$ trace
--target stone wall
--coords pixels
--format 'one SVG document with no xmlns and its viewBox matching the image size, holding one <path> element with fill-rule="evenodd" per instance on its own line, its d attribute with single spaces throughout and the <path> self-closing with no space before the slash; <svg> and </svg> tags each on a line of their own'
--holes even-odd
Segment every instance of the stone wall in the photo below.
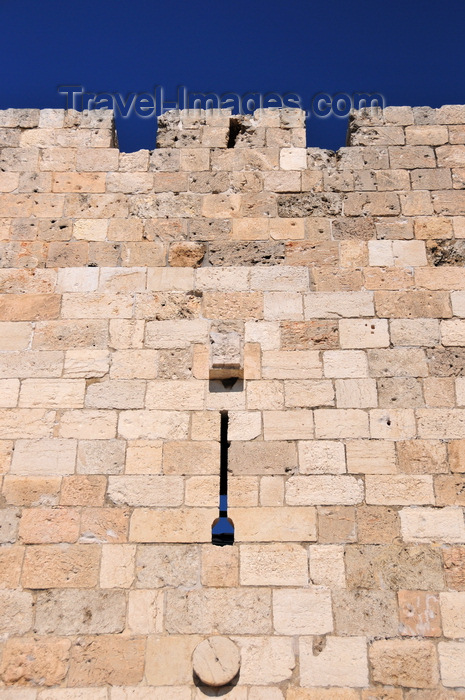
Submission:
<svg viewBox="0 0 465 700">
<path fill-rule="evenodd" d="M 155 152 L 119 153 L 111 113 L 26 110 L 0 111 L 0 679 L 0 700 L 195 700 L 216 696 L 236 700 L 464 700 L 465 692 L 465 107 L 447 106 L 439 109 L 392 107 L 376 114 L 356 113 L 349 126 L 348 146 L 335 153 L 306 147 L 303 114 L 297 110 L 268 110 L 249 118 L 220 113 L 169 113 L 161 120 Z M 231 638 L 240 650 L 241 668 L 229 690 L 210 691 L 193 676 L 192 652 L 203 639 L 217 635 Z M 220 410 L 229 411 L 230 514 L 235 523 L 236 544 L 222 548 L 211 545 L 211 524 L 218 511 Z M 231 391 L 221 387 L 222 371 L 239 377 Z"/>
</svg>

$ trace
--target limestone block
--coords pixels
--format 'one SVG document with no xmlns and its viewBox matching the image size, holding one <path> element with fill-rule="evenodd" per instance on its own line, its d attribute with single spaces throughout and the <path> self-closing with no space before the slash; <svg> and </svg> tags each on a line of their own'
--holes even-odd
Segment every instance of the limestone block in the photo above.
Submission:
<svg viewBox="0 0 465 700">
<path fill-rule="evenodd" d="M 211 542 L 211 526 L 218 513 L 217 508 L 194 508 L 178 509 L 169 511 L 138 508 L 133 513 L 130 525 L 130 540 L 135 542 L 186 543 Z"/>
<path fill-rule="evenodd" d="M 408 591 L 402 590 L 398 592 L 399 602 L 399 607 L 400 631 L 403 636 L 419 636 L 434 637 L 441 636 L 441 622 L 439 604 L 439 596 L 423 591 Z"/>
<path fill-rule="evenodd" d="M 375 379 L 336 379 L 335 385 L 336 387 L 336 404 L 338 408 L 369 408 L 378 406 L 378 399 Z"/>
<path fill-rule="evenodd" d="M 357 409 L 317 409 L 314 411 L 315 429 L 315 437 L 320 439 L 363 438 L 369 437 L 368 416 L 365 411 Z M 372 436 L 373 437 L 383 437 L 381 436 Z"/>
<path fill-rule="evenodd" d="M 24 554 L 25 548 L 16 544 L 15 546 L 5 546 L 0 549 L 0 564 L 2 567 L 1 588 L 15 588 L 19 587 Z"/>
<path fill-rule="evenodd" d="M 61 268 L 58 270 L 57 291 L 62 293 L 65 292 L 77 292 L 82 293 L 95 291 L 98 286 L 99 269 L 95 268 L 78 268 Z"/>
<path fill-rule="evenodd" d="M 158 375 L 159 355 L 156 350 L 142 349 L 122 349 L 113 353 L 110 371 L 110 375 L 111 379 L 153 379 Z"/>
<path fill-rule="evenodd" d="M 463 686 L 465 682 L 465 676 L 464 672 L 465 664 L 465 644 L 462 642 L 448 642 L 440 642 L 438 646 L 439 659 L 440 663 L 441 679 L 444 686 L 454 688 L 452 687 Z"/>
<path fill-rule="evenodd" d="M 146 382 L 134 380 L 130 381 L 110 380 L 105 382 L 100 382 L 92 384 L 87 388 L 85 404 L 87 408 L 110 409 L 119 409 L 144 408 L 144 402 Z"/>
<path fill-rule="evenodd" d="M 128 627 L 131 633 L 140 635 L 147 634 L 154 634 L 162 632 L 163 620 L 163 604 L 164 598 L 163 594 L 157 591 L 145 590 L 133 590 L 129 592 L 128 611 Z"/>
<path fill-rule="evenodd" d="M 237 587 L 239 574 L 239 553 L 238 548 L 227 547 L 219 548 L 209 544 L 202 546 L 201 555 L 201 582 L 203 586 L 209 586 L 217 588 L 222 587 Z"/>
<path fill-rule="evenodd" d="M 378 316 L 389 318 L 448 318 L 452 315 L 450 307 L 449 295 L 443 292 L 405 291 L 383 291 L 381 292 L 375 292 L 375 303 Z"/>
<path fill-rule="evenodd" d="M 314 440 L 310 441 L 301 441 L 298 443 L 299 459 L 299 472 L 302 474 L 342 474 L 346 472 L 345 454 L 344 445 L 338 442 L 326 440 Z"/>
<path fill-rule="evenodd" d="M 305 170 L 307 166 L 307 154 L 305 148 L 282 148 L 280 151 L 280 167 L 284 170 L 294 171 L 299 170 Z"/>
<path fill-rule="evenodd" d="M 337 688 L 333 687 L 329 688 L 302 688 L 294 687 L 289 689 L 287 696 L 287 700 L 359 700 L 360 695 L 358 690 L 347 688 Z M 378 700 L 379 696 L 369 696 L 368 700 Z M 383 700 L 391 700 L 391 697 L 383 696 Z M 393 700 L 402 700 L 397 697 L 392 699 Z"/>
<path fill-rule="evenodd" d="M 433 504 L 435 499 L 432 476 L 374 475 L 367 475 L 365 480 L 366 494 L 366 504 L 389 505 L 422 505 Z"/>
<path fill-rule="evenodd" d="M 366 355 L 363 351 L 351 350 L 328 350 L 323 353 L 324 376 L 334 378 L 338 377 L 347 378 L 368 377 L 368 368 Z"/>
<path fill-rule="evenodd" d="M 319 542 L 323 544 L 330 544 L 355 542 L 357 538 L 356 510 L 354 506 L 340 505 L 325 506 L 318 506 L 318 518 Z"/>
<path fill-rule="evenodd" d="M 76 466 L 76 471 L 81 474 L 117 474 L 122 472 L 124 467 L 125 449 L 125 443 L 121 440 L 107 440 L 98 439 L 94 440 L 80 440 L 78 446 L 78 450 Z"/>
<path fill-rule="evenodd" d="M 270 350 L 262 352 L 262 375 L 264 379 L 301 379 L 318 378 L 322 377 L 322 369 L 319 352 L 317 350 L 285 351 Z"/>
<path fill-rule="evenodd" d="M 269 232 L 271 240 L 300 240 L 305 238 L 305 221 L 301 219 L 281 219 L 270 219 L 269 224 Z"/>
<path fill-rule="evenodd" d="M 123 631 L 125 624 L 126 603 L 124 593 L 117 591 L 105 591 L 78 590 L 48 591 L 39 593 L 36 605 L 36 617 L 34 631 L 39 634 L 48 635 L 53 634 L 62 635 L 119 633 Z M 87 614 L 90 609 L 93 615 Z"/>
<path fill-rule="evenodd" d="M 190 591 L 170 590 L 166 594 L 165 628 L 171 634 L 181 633 L 186 634 L 269 634 L 272 628 L 271 617 L 271 590 L 251 588 L 247 589 L 224 587 Z"/>
<path fill-rule="evenodd" d="M 145 641 L 143 637 L 130 638 L 119 635 L 97 635 L 84 637 L 80 641 L 80 643 L 73 646 L 71 653 L 68 681 L 68 685 L 72 687 L 100 686 L 105 685 L 137 685 L 142 680 L 144 673 Z"/>
<path fill-rule="evenodd" d="M 260 506 L 282 506 L 284 503 L 284 482 L 283 477 L 276 476 L 265 476 L 260 479 Z"/>
<path fill-rule="evenodd" d="M 81 438 L 85 435 L 89 439 L 110 439 L 115 438 L 117 417 L 116 412 L 107 410 L 100 410 L 85 409 L 81 410 L 72 410 L 64 411 L 61 416 L 59 432 L 61 438 Z"/>
<path fill-rule="evenodd" d="M 141 545 L 137 548 L 136 563 L 136 587 L 140 589 L 166 588 L 175 588 L 190 589 L 197 586 L 199 578 L 200 556 L 198 547 L 194 545 L 160 545 Z M 219 555 L 226 550 L 214 548 Z"/>
<path fill-rule="evenodd" d="M 66 542 L 71 543 L 76 542 L 79 536 L 80 513 L 76 509 L 70 508 L 45 508 L 31 508 L 23 511 L 20 523 L 19 532 L 19 536 L 22 542 L 27 544 L 54 543 Z"/>
<path fill-rule="evenodd" d="M 246 268 L 234 267 L 222 268 L 199 268 L 195 274 L 195 288 L 203 291 L 210 290 L 221 289 L 225 291 L 247 291 L 249 288 L 249 270 Z M 165 272 L 170 272 L 168 268 Z M 252 321 L 246 323 L 255 323 Z M 193 288 L 192 284 L 189 289 Z"/>
<path fill-rule="evenodd" d="M 146 475 L 131 475 L 127 476 L 119 476 L 109 477 L 107 496 L 111 501 L 117 505 L 144 506 L 178 506 L 182 504 L 183 500 L 183 480 L 179 477 L 174 477 Z"/>
<path fill-rule="evenodd" d="M 452 507 L 436 508 L 403 508 L 400 512 L 402 531 L 402 535 L 405 541 L 410 542 L 420 542 L 439 541 L 447 543 L 465 542 L 465 526 L 461 508 Z"/>
<path fill-rule="evenodd" d="M 367 591 L 361 590 L 357 591 L 335 590 L 333 594 L 333 598 L 336 634 L 343 636 L 348 635 L 358 635 L 375 636 L 379 635 L 394 636 L 398 634 L 397 603 L 395 593 L 390 591 Z"/>
<path fill-rule="evenodd" d="M 373 296 L 372 292 L 314 292 L 304 296 L 304 301 L 305 319 L 308 320 L 312 318 L 347 318 L 363 316 L 374 316 Z"/>
<path fill-rule="evenodd" d="M 232 443 L 229 452 L 229 467 L 233 475 L 244 474 L 284 474 L 296 470 L 298 461 L 296 451 L 295 444 L 287 441 L 239 441 Z"/>
<path fill-rule="evenodd" d="M 32 335 L 32 324 L 24 322 L 0 322 L 0 351 L 20 351 L 25 350 L 28 348 Z"/>
<path fill-rule="evenodd" d="M 430 439 L 459 439 L 465 436 L 465 414 L 463 409 L 417 409 L 418 427 L 418 435 L 423 438 Z"/>
<path fill-rule="evenodd" d="M 4 353 L 0 354 L 0 378 L 6 378 L 51 377 L 60 377 L 63 365 L 63 353 L 60 351 L 55 352 L 51 351 L 37 351 L 32 350 L 18 353 Z"/>
<path fill-rule="evenodd" d="M 265 240 L 269 239 L 270 235 L 269 230 L 270 222 L 268 218 L 249 217 L 242 219 L 233 219 L 232 224 L 232 240 L 248 240 L 250 241 Z"/>
<path fill-rule="evenodd" d="M 104 542 L 115 543 L 126 542 L 129 524 L 129 520 L 130 512 L 128 508 L 115 508 L 102 507 L 98 508 L 87 508 L 82 512 L 81 523 L 81 531 L 80 542 Z"/>
<path fill-rule="evenodd" d="M 372 643 L 369 653 L 373 671 L 373 677 L 375 681 L 391 685 L 399 685 L 403 687 L 424 688 L 432 688 L 437 684 L 439 679 L 436 649 L 432 642 L 428 641 L 404 640 L 379 640 Z"/>
<path fill-rule="evenodd" d="M 378 387 L 378 396 L 379 406 L 383 408 L 388 408 L 392 407 L 399 408 L 407 408 L 420 407 L 424 405 L 421 383 L 419 380 L 411 377 L 405 378 L 390 377 L 392 378 L 379 379 L 377 383 Z"/>
<path fill-rule="evenodd" d="M 325 634 L 333 631 L 332 605 L 329 591 L 323 590 L 287 589 L 273 590 L 273 617 L 275 633 L 289 635 L 314 635 Z"/>
<path fill-rule="evenodd" d="M 339 323 L 339 328 L 341 348 L 345 349 L 364 348 L 380 348 L 389 346 L 389 337 L 387 320 L 383 319 L 350 319 L 341 319 Z"/>
<path fill-rule="evenodd" d="M 103 506 L 104 499 L 106 488 L 106 478 L 102 475 L 74 475 L 63 478 L 60 500 L 60 505 L 80 505 Z"/>
<path fill-rule="evenodd" d="M 414 411 L 410 409 L 370 409 L 370 434 L 372 438 L 391 440 L 404 440 L 416 437 L 416 427 Z"/>
<path fill-rule="evenodd" d="M 424 351 L 420 349 L 412 349 L 395 348 L 391 349 L 376 349 L 368 351 L 368 363 L 371 376 L 378 377 L 399 377 L 412 376 L 416 377 L 427 376 L 428 373 Z"/>
<path fill-rule="evenodd" d="M 13 442 L 11 441 L 2 440 L 0 443 L 0 475 L 5 474 L 9 471 L 10 467 L 13 450 Z"/>
<path fill-rule="evenodd" d="M 348 505 L 360 503 L 363 499 L 363 482 L 351 476 L 323 475 L 308 475 L 304 476 L 292 476 L 287 480 L 286 487 L 286 502 L 290 505 L 330 505 L 335 504 Z"/>
<path fill-rule="evenodd" d="M 368 241 L 369 266 L 377 266 L 390 267 L 394 265 L 394 258 L 393 254 L 392 241 L 386 240 L 378 240 L 374 241 Z"/>
<path fill-rule="evenodd" d="M 204 381 L 195 380 L 181 381 L 182 380 L 170 381 L 159 380 L 155 382 L 149 382 L 147 387 L 146 406 L 149 409 L 202 410 L 204 407 L 204 395 L 206 384 Z"/>
<path fill-rule="evenodd" d="M 236 529 L 236 542 L 274 542 L 313 541 L 317 540 L 316 529 L 316 509 L 306 507 L 288 508 L 281 506 L 275 508 L 262 505 L 257 509 L 234 507 L 232 512 Z"/>
<path fill-rule="evenodd" d="M 156 441 L 137 440 L 128 442 L 126 453 L 126 461 L 125 470 L 126 474 L 160 474 L 162 467 L 162 445 L 161 441 Z"/>
<path fill-rule="evenodd" d="M 334 406 L 334 389 L 331 380 L 303 380 L 290 380 L 284 382 L 285 402 L 286 407 L 294 408 L 296 407 L 303 408 L 307 408 L 323 406 Z"/>
<path fill-rule="evenodd" d="M 444 592 L 440 594 L 440 601 L 442 625 L 445 637 L 454 638 L 461 638 L 465 637 L 465 594 L 462 592 L 454 591 L 452 592 Z"/>
<path fill-rule="evenodd" d="M 302 294 L 295 292 L 268 292 L 264 294 L 264 310 L 263 315 L 266 321 L 287 320 L 299 321 L 303 319 Z"/>
<path fill-rule="evenodd" d="M 0 294 L 0 321 L 37 321 L 58 318 L 60 311 L 60 296 L 56 294 Z"/>
<path fill-rule="evenodd" d="M 152 686 L 169 686 L 168 692 L 172 694 L 172 686 L 179 685 L 190 686 L 192 682 L 192 654 L 196 646 L 202 641 L 202 637 L 197 635 L 171 635 L 169 636 L 150 636 L 147 641 L 146 662 L 146 672 L 147 682 Z M 166 688 L 164 688 L 160 699 L 166 696 Z M 178 700 L 177 696 L 173 692 L 173 700 Z M 179 700 L 184 700 L 184 696 L 180 696 Z M 176 659 L 176 663 L 172 663 L 173 659 Z M 153 694 L 153 687 L 149 690 Z"/>
<path fill-rule="evenodd" d="M 280 323 L 281 329 L 281 349 L 286 350 L 305 350 L 318 348 L 325 349 L 333 349 L 339 347 L 338 339 L 338 325 L 337 321 L 325 320 L 312 320 L 314 321 L 299 322 L 285 321 Z"/>
<path fill-rule="evenodd" d="M 0 542 L 3 544 L 12 543 L 16 541 L 18 532 L 18 523 L 20 515 L 19 511 L 14 508 L 5 508 L 0 514 Z"/>
<path fill-rule="evenodd" d="M 19 401 L 21 407 L 33 408 L 37 407 L 54 408 L 82 408 L 84 404 L 84 400 L 85 384 L 84 380 L 62 379 L 25 379 L 22 383 Z"/>
<path fill-rule="evenodd" d="M 131 440 L 148 440 L 169 439 L 173 440 L 187 438 L 189 418 L 188 414 L 184 412 L 147 410 L 121 411 L 119 418 L 118 431 L 120 437 Z"/>
<path fill-rule="evenodd" d="M 25 588 L 39 589 L 58 588 L 93 588 L 97 585 L 100 561 L 100 546 L 93 544 L 74 544 L 72 545 L 33 545 L 26 548 L 22 574 L 22 583 Z"/>
<path fill-rule="evenodd" d="M 27 637 L 19 638 L 13 638 L 7 640 L 3 652 L 2 663 L 0 667 L 0 675 L 6 685 L 24 685 L 28 684 L 52 686 L 62 682 L 68 671 L 69 652 L 71 644 L 70 640 L 52 637 L 36 640 Z"/>
<path fill-rule="evenodd" d="M 17 439 L 10 473 L 28 476 L 51 476 L 72 474 L 75 469 L 77 442 L 73 439 L 46 439 Z"/>
<path fill-rule="evenodd" d="M 431 407 L 453 407 L 455 404 L 455 381 L 451 378 L 428 377 L 423 380 L 423 392 L 426 406 Z"/>
<path fill-rule="evenodd" d="M 289 410 L 285 411 L 263 411 L 264 440 L 298 440 L 313 438 L 313 415 L 311 411 L 300 410 L 296 411 Z"/>
<path fill-rule="evenodd" d="M 341 588 L 345 586 L 344 549 L 342 545 L 319 545 L 310 545 L 309 551 L 310 555 L 310 581 L 315 585 L 326 586 L 329 588 Z"/>
<path fill-rule="evenodd" d="M 241 649 L 241 682 L 250 685 L 268 685 L 277 684 L 290 678 L 295 665 L 295 658 L 291 639 L 287 637 L 249 637 L 243 636 L 234 639 Z"/>
<path fill-rule="evenodd" d="M 289 543 L 285 544 L 266 544 L 262 545 L 250 544 L 240 545 L 240 583 L 244 586 L 306 586 L 308 582 L 308 569 L 307 552 L 301 545 Z"/>
<path fill-rule="evenodd" d="M 205 343 L 208 337 L 209 327 L 208 321 L 202 320 L 167 320 L 165 321 L 151 321 L 146 323 L 146 337 L 145 342 L 148 347 L 161 348 L 175 348 L 186 347 L 193 343 Z"/>
<path fill-rule="evenodd" d="M 165 442 L 163 450 L 163 470 L 164 474 L 208 474 L 217 473 L 219 461 L 219 443 L 214 441 L 197 441 L 194 443 L 183 441 L 174 441 L 172 442 Z"/>
<path fill-rule="evenodd" d="M 402 472 L 413 474 L 440 473 L 446 471 L 447 456 L 446 453 L 446 446 L 440 441 L 415 440 L 415 441 L 398 442 L 397 447 L 399 462 L 399 466 Z"/>
<path fill-rule="evenodd" d="M 255 409 L 262 410 L 278 410 L 284 408 L 284 391 L 282 382 L 273 380 L 264 380 L 260 381 L 249 381 L 246 385 L 247 407 L 251 410 Z"/>
<path fill-rule="evenodd" d="M 346 545 L 345 561 L 347 576 L 347 588 L 352 589 L 362 588 L 379 590 L 381 588 L 395 590 L 401 589 L 424 590 L 443 590 L 444 582 L 441 557 L 439 551 L 431 546 L 421 545 L 368 544 L 368 545 Z"/>
<path fill-rule="evenodd" d="M 391 339 L 394 345 L 421 346 L 428 346 L 433 347 L 439 343 L 439 321 L 435 319 L 391 319 L 390 324 Z"/>
<path fill-rule="evenodd" d="M 319 648 L 317 641 L 310 638 L 304 637 L 300 639 L 300 665 L 301 685 L 308 687 L 319 686 L 352 687 L 368 686 L 368 667 L 366 641 L 365 637 L 353 637 L 349 638 L 328 636 Z"/>
<path fill-rule="evenodd" d="M 133 300 L 128 295 L 121 293 L 117 294 L 103 293 L 94 294 L 86 293 L 63 294 L 62 309 L 62 317 L 67 319 L 90 318 L 130 318 L 132 315 L 132 310 Z"/>
<path fill-rule="evenodd" d="M 135 563 L 136 549 L 135 545 L 125 544 L 106 544 L 102 546 L 102 554 L 100 572 L 100 588 L 130 588 L 134 582 L 135 574 Z"/>
<path fill-rule="evenodd" d="M 4 379 L 0 381 L 0 408 L 13 408 L 17 406 L 19 393 L 20 384 L 18 379 Z"/>
<path fill-rule="evenodd" d="M 4 477 L 2 494 L 7 505 L 29 506 L 50 505 L 56 505 L 59 499 L 61 482 L 61 477 L 20 477 L 8 475 Z"/>
</svg>

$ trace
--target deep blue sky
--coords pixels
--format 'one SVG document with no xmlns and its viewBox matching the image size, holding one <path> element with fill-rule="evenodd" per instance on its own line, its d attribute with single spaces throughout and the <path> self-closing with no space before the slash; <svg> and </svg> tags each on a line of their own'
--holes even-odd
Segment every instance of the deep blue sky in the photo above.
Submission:
<svg viewBox="0 0 465 700">
<path fill-rule="evenodd" d="M 221 0 L 81 0 L 72 3 L 61 0 L 0 0 L 0 25 L 3 31 L 0 46 L 1 84 L 0 107 L 65 107 L 65 97 L 57 93 L 57 85 L 81 84 L 90 92 L 130 93 L 153 92 L 155 85 L 161 85 L 174 96 L 177 85 L 185 85 L 192 92 L 257 92 L 298 93 L 307 110 L 315 93 L 380 92 L 389 105 L 431 105 L 465 102 L 465 3 L 461 0 L 430 2 L 423 0 L 278 0 L 255 0 L 228 2 Z M 121 150 L 154 147 L 155 121 L 135 117 L 117 120 Z M 344 144 L 347 119 L 311 117 L 307 123 L 309 144 L 334 149 Z"/>
</svg>

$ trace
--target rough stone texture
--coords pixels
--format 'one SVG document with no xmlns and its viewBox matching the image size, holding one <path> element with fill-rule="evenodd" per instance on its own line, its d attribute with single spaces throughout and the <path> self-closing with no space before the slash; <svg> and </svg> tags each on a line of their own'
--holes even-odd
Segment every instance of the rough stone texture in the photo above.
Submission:
<svg viewBox="0 0 465 700">
<path fill-rule="evenodd" d="M 363 546 L 351 545 L 346 550 L 347 579 L 349 588 L 386 589 L 397 589 L 442 590 L 444 586 L 440 552 L 428 546 L 411 545 L 407 546 L 394 545 L 390 546 L 381 546 L 367 545 Z"/>
<path fill-rule="evenodd" d="M 438 683 L 439 677 L 437 666 L 436 648 L 430 641 L 417 641 L 381 640 L 373 642 L 370 651 L 370 658 L 373 668 L 374 680 L 382 683 L 410 688 L 432 688 Z"/>
<path fill-rule="evenodd" d="M 400 107 L 354 112 L 349 121 L 348 145 L 335 153 L 305 146 L 304 113 L 294 109 L 269 109 L 242 116 L 216 110 L 164 114 L 155 151 L 120 154 L 110 111 L 0 110 L 0 700 L 201 700 L 205 695 L 240 700 L 458 700 L 464 698 L 465 488 L 465 107 L 451 105 L 437 109 Z M 207 635 L 232 635 L 242 657 L 238 683 L 210 690 L 193 675 L 192 653 Z M 221 548 L 211 544 L 211 526 L 218 513 L 221 411 L 229 411 L 229 514 L 235 525 L 235 545 Z M 231 387 L 223 372 L 240 377 Z"/>
</svg>

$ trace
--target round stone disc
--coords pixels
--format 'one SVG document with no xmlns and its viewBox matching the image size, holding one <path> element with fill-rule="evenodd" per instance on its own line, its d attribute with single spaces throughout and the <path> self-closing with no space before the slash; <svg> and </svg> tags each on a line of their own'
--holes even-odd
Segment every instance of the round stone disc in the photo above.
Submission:
<svg viewBox="0 0 465 700">
<path fill-rule="evenodd" d="M 240 653 L 238 647 L 233 641 L 225 637 L 216 636 L 206 639 L 198 644 L 193 653 L 193 667 L 195 672 L 199 678 L 204 684 L 215 687 L 223 686 L 229 683 L 238 673 L 240 666 Z"/>
</svg>

